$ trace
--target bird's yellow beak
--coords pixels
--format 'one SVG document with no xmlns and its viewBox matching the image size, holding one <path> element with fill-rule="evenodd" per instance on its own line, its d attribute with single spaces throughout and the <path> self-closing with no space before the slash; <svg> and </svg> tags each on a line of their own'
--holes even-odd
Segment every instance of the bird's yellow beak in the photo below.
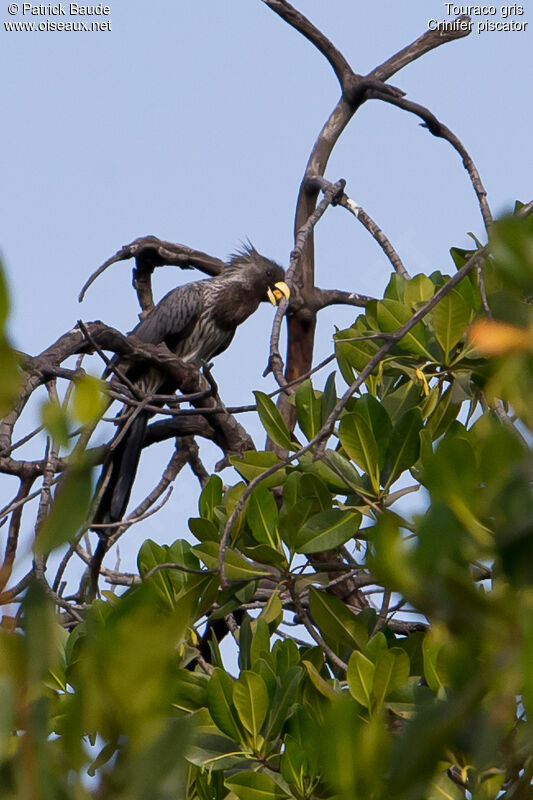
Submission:
<svg viewBox="0 0 533 800">
<path fill-rule="evenodd" d="M 280 301 L 284 297 L 288 300 L 290 296 L 290 290 L 287 284 L 283 281 L 280 281 L 274 284 L 274 289 L 268 288 L 267 293 L 268 298 L 272 304 L 272 305 L 277 306 Z"/>
</svg>

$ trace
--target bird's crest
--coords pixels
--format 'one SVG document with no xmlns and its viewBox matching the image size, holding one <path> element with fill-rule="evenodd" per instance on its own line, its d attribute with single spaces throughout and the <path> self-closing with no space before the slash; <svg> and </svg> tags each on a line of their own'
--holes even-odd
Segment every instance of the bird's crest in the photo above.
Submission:
<svg viewBox="0 0 533 800">
<path fill-rule="evenodd" d="M 233 253 L 231 253 L 228 259 L 228 264 L 232 267 L 246 267 L 258 259 L 263 258 L 250 241 L 248 238 L 246 241 L 242 242 L 241 247 Z"/>
</svg>

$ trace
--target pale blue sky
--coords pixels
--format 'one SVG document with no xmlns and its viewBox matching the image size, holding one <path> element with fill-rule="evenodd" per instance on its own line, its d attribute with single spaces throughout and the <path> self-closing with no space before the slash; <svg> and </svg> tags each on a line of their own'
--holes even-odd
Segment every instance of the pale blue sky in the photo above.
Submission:
<svg viewBox="0 0 533 800">
<path fill-rule="evenodd" d="M 15 20 L 2 5 L 1 48 L 2 163 L 0 241 L 13 293 L 12 335 L 17 347 L 36 354 L 77 321 L 99 318 L 125 331 L 135 326 L 137 311 L 129 263 L 115 264 L 90 290 L 82 307 L 75 298 L 89 273 L 123 244 L 149 232 L 224 257 L 246 237 L 265 253 L 286 265 L 291 247 L 295 197 L 311 146 L 340 93 L 334 75 L 322 56 L 259 0 L 156 0 L 152 5 L 134 0 L 109 0 L 112 31 L 96 33 L 5 33 L 3 22 Z M 407 113 L 374 101 L 363 106 L 338 144 L 327 171 L 328 179 L 347 178 L 347 192 L 376 219 L 400 253 L 410 273 L 453 270 L 447 251 L 451 245 L 469 246 L 468 230 L 484 238 L 477 203 L 458 157 L 446 142 L 434 138 Z M 462 139 L 477 163 L 495 213 L 533 195 L 530 88 L 532 39 L 527 32 L 477 34 L 440 48 L 396 74 L 391 82 L 428 107 Z M 348 0 L 297 0 L 296 5 L 339 46 L 356 71 L 365 73 L 425 31 L 429 17 L 443 19 L 446 9 L 438 0 L 379 0 L 363 4 Z M 368 234 L 342 209 L 330 209 L 317 230 L 317 284 L 379 295 L 388 280 L 389 264 Z M 230 350 L 216 361 L 215 373 L 225 402 L 251 402 L 251 389 L 272 387 L 261 376 L 266 361 L 272 309 L 265 306 L 238 333 Z M 183 535 L 183 508 L 194 514 L 196 489 L 189 477 L 177 487 L 164 517 L 146 520 L 135 541 L 148 535 L 167 540 Z M 343 327 L 354 318 L 353 308 L 321 313 L 316 358 L 329 354 L 334 320 Z M 195 274 L 170 268 L 157 270 L 154 283 L 157 296 Z M 149 456 L 142 480 L 148 490 L 166 453 L 157 450 Z M 164 519 L 171 532 L 159 530 Z"/>
</svg>

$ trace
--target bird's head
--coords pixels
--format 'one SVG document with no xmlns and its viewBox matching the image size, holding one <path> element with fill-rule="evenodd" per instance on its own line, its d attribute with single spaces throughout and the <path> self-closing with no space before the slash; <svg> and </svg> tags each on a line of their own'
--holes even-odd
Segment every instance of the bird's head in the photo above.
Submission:
<svg viewBox="0 0 533 800">
<path fill-rule="evenodd" d="M 291 292 L 285 281 L 285 272 L 279 264 L 261 255 L 251 244 L 247 243 L 242 250 L 230 257 L 230 265 L 227 271 L 241 277 L 244 271 L 256 297 L 264 301 L 268 300 L 276 307 L 284 296 L 288 300 Z"/>
</svg>

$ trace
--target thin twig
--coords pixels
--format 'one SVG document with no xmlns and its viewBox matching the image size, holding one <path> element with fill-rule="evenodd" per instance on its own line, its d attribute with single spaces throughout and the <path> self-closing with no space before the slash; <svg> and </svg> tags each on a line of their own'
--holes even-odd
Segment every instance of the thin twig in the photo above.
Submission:
<svg viewBox="0 0 533 800">
<path fill-rule="evenodd" d="M 424 121 L 425 127 L 435 136 L 444 139 L 449 142 L 461 157 L 463 165 L 468 173 L 479 204 L 485 227 L 487 231 L 492 223 L 492 215 L 486 197 L 487 193 L 484 187 L 475 163 L 460 140 L 447 126 L 440 122 L 430 110 L 419 104 L 408 100 L 404 97 L 399 97 L 379 92 L 375 95 L 383 101 L 415 114 Z"/>
<path fill-rule="evenodd" d="M 0 569 L 0 592 L 4 589 L 11 576 L 13 566 L 17 551 L 20 526 L 23 506 L 26 500 L 29 491 L 34 481 L 33 477 L 20 478 L 19 489 L 15 497 L 15 502 L 11 504 L 12 516 L 8 531 L 4 555 L 4 561 Z"/>
<path fill-rule="evenodd" d="M 14 450 L 20 447 L 25 444 L 37 435 L 44 429 L 44 425 L 40 425 L 31 432 L 7 448 L 4 448 L 0 453 L 0 457 L 6 456 L 11 454 Z"/>
<path fill-rule="evenodd" d="M 345 208 L 359 220 L 379 245 L 391 263 L 396 273 L 408 279 L 410 276 L 397 252 L 383 232 L 362 207 L 356 203 L 347 195 L 343 195 L 338 204 Z"/>
<path fill-rule="evenodd" d="M 294 279 L 302 253 L 309 236 L 318 222 L 329 206 L 344 189 L 345 181 L 341 179 L 335 184 L 331 184 L 324 193 L 323 199 L 308 218 L 304 225 L 298 230 L 295 241 L 295 247 L 291 253 L 290 264 L 286 277 L 287 282 L 292 292 L 294 285 Z M 283 299 L 279 305 L 274 318 L 270 341 L 270 354 L 268 367 L 263 374 L 272 371 L 280 387 L 285 388 L 287 382 L 283 374 L 283 360 L 279 351 L 279 341 L 282 321 L 286 314 L 289 306 L 287 300 Z"/>
<path fill-rule="evenodd" d="M 128 516 L 126 519 L 113 522 L 99 523 L 95 523 L 91 522 L 86 529 L 95 529 L 93 530 L 104 529 L 119 528 L 127 523 L 130 526 L 144 520 L 158 512 L 167 502 L 169 500 L 173 490 L 173 486 L 170 486 L 162 501 L 156 506 L 155 506 L 144 513 L 137 516 Z"/>
<path fill-rule="evenodd" d="M 155 574 L 164 569 L 172 569 L 189 574 L 200 575 L 215 574 L 219 571 L 215 569 L 199 569 L 189 568 L 174 562 L 165 562 L 167 563 L 158 564 L 146 573 L 143 577 L 143 581 L 147 581 Z"/>
<path fill-rule="evenodd" d="M 139 388 L 136 384 L 132 383 L 126 375 L 122 371 L 115 360 L 109 359 L 100 346 L 93 338 L 82 320 L 78 320 L 77 324 L 87 341 L 98 354 L 106 366 L 108 370 L 115 374 L 124 385 L 132 392 L 133 396 L 143 399 Z"/>
<path fill-rule="evenodd" d="M 401 258 L 384 233 L 359 204 L 355 203 L 345 192 L 335 198 L 334 205 L 339 205 L 345 208 L 358 219 L 374 238 L 381 248 L 390 262 L 394 270 L 400 275 L 408 279 L 409 275 L 403 264 Z M 317 183 L 322 191 L 325 192 L 332 188 L 332 184 L 320 175 L 308 177 L 307 181 L 309 185 Z"/>
<path fill-rule="evenodd" d="M 298 617 L 310 635 L 334 664 L 344 672 L 346 671 L 348 665 L 341 659 L 337 655 L 326 643 L 317 631 L 316 631 L 300 601 L 299 597 L 293 586 L 291 586 L 291 594 L 298 616 Z"/>
</svg>

